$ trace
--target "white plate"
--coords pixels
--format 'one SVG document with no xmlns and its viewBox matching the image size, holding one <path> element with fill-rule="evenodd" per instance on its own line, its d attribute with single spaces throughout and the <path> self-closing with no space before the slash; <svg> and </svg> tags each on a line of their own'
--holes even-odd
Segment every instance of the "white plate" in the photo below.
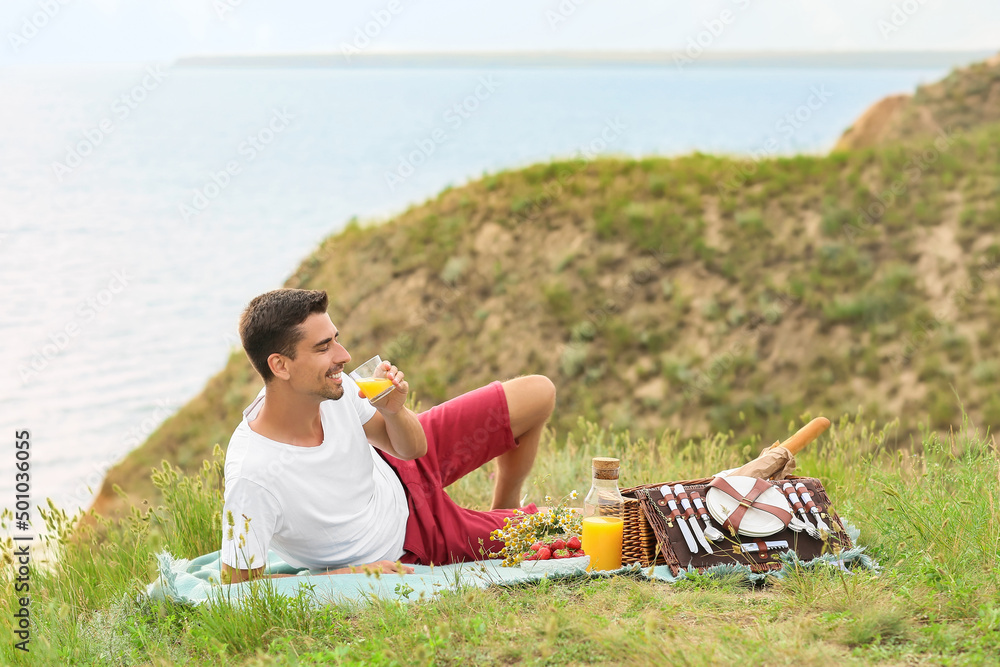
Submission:
<svg viewBox="0 0 1000 667">
<path fill-rule="evenodd" d="M 750 537 L 764 537 L 772 535 L 784 529 L 786 524 L 773 514 L 751 507 L 746 512 L 741 522 L 738 533 Z M 721 524 L 739 507 L 738 501 L 716 488 L 709 488 L 705 496 L 706 508 L 713 518 Z M 791 508 L 785 496 L 778 488 L 771 486 L 758 497 L 756 501 L 783 509 L 791 513 Z M 757 480 L 751 477 L 739 476 L 725 476 L 726 481 L 730 483 L 737 492 L 744 495 L 751 490 Z"/>
</svg>

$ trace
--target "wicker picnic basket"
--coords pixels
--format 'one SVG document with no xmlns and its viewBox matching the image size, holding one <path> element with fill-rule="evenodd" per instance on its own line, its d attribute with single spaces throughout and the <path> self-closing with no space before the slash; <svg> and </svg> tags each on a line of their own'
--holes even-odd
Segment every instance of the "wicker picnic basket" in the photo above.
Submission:
<svg viewBox="0 0 1000 667">
<path fill-rule="evenodd" d="M 667 564 L 675 574 L 687 564 L 700 568 L 722 563 L 741 562 L 757 572 L 781 567 L 773 559 L 769 562 L 744 554 L 734 553 L 730 544 L 716 543 L 716 553 L 712 555 L 702 554 L 692 555 L 683 544 L 678 529 L 667 526 L 648 506 L 650 501 L 638 499 L 645 489 L 658 489 L 665 484 L 672 486 L 678 484 L 704 493 L 711 478 L 642 485 L 625 489 L 621 492 L 625 500 L 625 512 L 622 557 L 622 564 L 640 563 L 644 567 Z M 786 539 L 801 559 L 815 558 L 832 546 L 842 549 L 851 548 L 851 540 L 844 530 L 842 522 L 836 513 L 820 480 L 808 477 L 788 476 L 789 480 L 800 481 L 807 487 L 818 505 L 826 509 L 824 514 L 835 528 L 827 542 L 796 535 L 787 528 L 775 535 L 773 539 Z"/>
<path fill-rule="evenodd" d="M 637 562 L 646 567 L 666 564 L 664 556 L 657 548 L 657 540 L 653 528 L 646 518 L 637 496 L 638 491 L 648 488 L 660 488 L 664 483 L 656 483 L 637 486 L 624 489 L 621 492 L 625 500 L 623 541 L 622 552 L 622 564 L 631 564 Z M 685 485 L 691 482 L 680 482 Z"/>
<path fill-rule="evenodd" d="M 656 507 L 665 503 L 658 490 L 665 484 L 672 486 L 680 484 L 704 495 L 712 477 L 668 483 L 661 482 L 636 486 L 622 490 L 625 501 L 622 564 L 640 563 L 644 567 L 667 564 L 676 572 L 682 559 L 689 565 L 697 567 L 708 566 L 724 557 L 730 562 L 743 562 L 755 569 L 770 569 L 776 564 L 756 561 L 743 556 L 743 552 L 721 544 L 719 557 L 712 559 L 712 555 L 692 554 L 679 538 L 680 529 Z M 829 418 L 816 417 L 783 442 L 776 442 L 762 452 L 758 458 L 741 467 L 736 474 L 750 475 L 754 477 L 770 477 L 779 472 L 784 475 L 790 461 L 794 468 L 794 455 L 830 427 Z M 833 509 L 822 483 L 818 479 L 788 475 L 787 479 L 803 483 L 816 501 L 817 506 L 825 508 L 835 528 L 828 540 L 813 539 L 799 540 L 787 526 L 780 534 L 800 557 L 814 557 L 833 544 L 838 548 L 850 548 L 850 539 Z M 659 501 L 651 501 L 651 495 L 660 497 Z"/>
</svg>

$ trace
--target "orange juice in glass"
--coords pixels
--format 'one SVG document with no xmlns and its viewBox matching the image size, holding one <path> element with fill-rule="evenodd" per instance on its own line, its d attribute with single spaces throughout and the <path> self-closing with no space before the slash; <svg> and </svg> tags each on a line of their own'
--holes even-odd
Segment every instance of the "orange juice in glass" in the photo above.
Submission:
<svg viewBox="0 0 1000 667">
<path fill-rule="evenodd" d="M 583 519 L 582 538 L 582 549 L 591 558 L 588 570 L 615 570 L 621 567 L 623 532 L 624 523 L 622 518 L 609 516 L 591 516 Z"/>
<path fill-rule="evenodd" d="M 383 394 L 388 392 L 393 386 L 391 380 L 380 378 L 369 378 L 367 379 L 355 379 L 356 383 L 363 393 L 372 401 L 378 400 Z"/>
<path fill-rule="evenodd" d="M 392 382 L 386 376 L 386 370 L 379 355 L 376 355 L 356 368 L 349 374 L 371 403 L 378 401 L 394 389 Z"/>
</svg>

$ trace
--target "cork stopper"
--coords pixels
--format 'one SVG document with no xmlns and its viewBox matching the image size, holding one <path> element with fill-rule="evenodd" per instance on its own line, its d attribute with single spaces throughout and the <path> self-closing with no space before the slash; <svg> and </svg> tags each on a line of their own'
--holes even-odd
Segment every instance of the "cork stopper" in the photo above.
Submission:
<svg viewBox="0 0 1000 667">
<path fill-rule="evenodd" d="M 615 480 L 619 479 L 620 460 L 616 458 L 602 457 L 595 457 L 592 459 L 593 477 L 596 479 L 611 480 Z"/>
</svg>

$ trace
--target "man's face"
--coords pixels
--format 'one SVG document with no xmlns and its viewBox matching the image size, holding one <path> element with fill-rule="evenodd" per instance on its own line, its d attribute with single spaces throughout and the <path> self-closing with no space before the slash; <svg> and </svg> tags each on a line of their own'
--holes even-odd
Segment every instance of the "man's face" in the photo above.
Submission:
<svg viewBox="0 0 1000 667">
<path fill-rule="evenodd" d="M 297 391 L 327 399 L 337 400 L 343 396 L 344 392 L 341 375 L 345 365 L 352 359 L 346 349 L 337 341 L 339 333 L 327 313 L 313 313 L 300 326 L 304 335 L 297 345 L 295 359 L 287 362 L 291 374 L 290 382 Z"/>
</svg>

